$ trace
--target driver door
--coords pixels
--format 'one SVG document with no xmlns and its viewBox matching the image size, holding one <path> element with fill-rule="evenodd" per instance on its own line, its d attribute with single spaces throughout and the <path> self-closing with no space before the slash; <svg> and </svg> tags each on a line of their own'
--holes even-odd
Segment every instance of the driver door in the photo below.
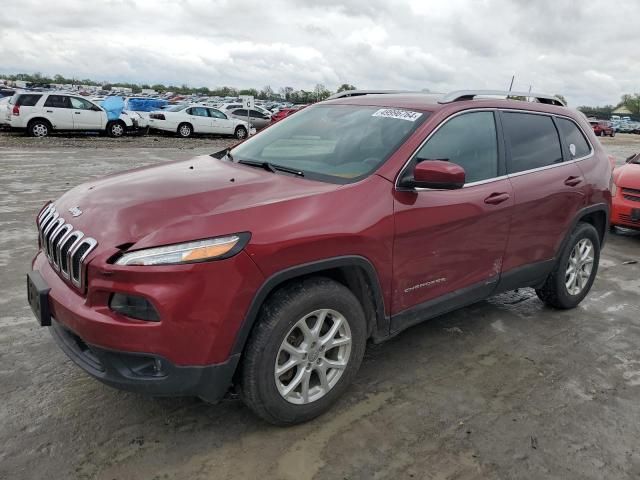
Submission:
<svg viewBox="0 0 640 480">
<path fill-rule="evenodd" d="M 82 98 L 76 97 L 69 97 L 73 114 L 73 121 L 74 129 L 85 130 L 101 130 L 105 128 L 106 122 L 106 113 L 90 102 Z"/>
<path fill-rule="evenodd" d="M 229 119 L 226 114 L 223 113 L 216 109 L 211 108 L 207 109 L 212 121 L 213 127 L 212 133 L 220 134 L 224 135 L 229 134 L 233 134 L 235 122 Z"/>
<path fill-rule="evenodd" d="M 439 126 L 406 167 L 412 170 L 419 160 L 447 160 L 465 168 L 466 180 L 464 187 L 456 190 L 418 189 L 407 191 L 394 190 L 395 236 L 393 254 L 393 289 L 391 330 L 397 331 L 419 322 L 434 312 L 441 313 L 481 299 L 491 294 L 499 278 L 508 238 L 514 200 L 510 180 L 504 176 L 504 155 L 493 111 L 474 111 L 454 116 Z"/>
</svg>

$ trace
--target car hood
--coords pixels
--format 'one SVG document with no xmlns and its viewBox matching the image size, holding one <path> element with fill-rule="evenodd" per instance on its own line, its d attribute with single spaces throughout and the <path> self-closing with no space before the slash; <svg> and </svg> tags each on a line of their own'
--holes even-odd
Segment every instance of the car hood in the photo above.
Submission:
<svg viewBox="0 0 640 480">
<path fill-rule="evenodd" d="M 337 189 L 338 185 L 308 180 L 283 173 L 273 173 L 262 169 L 233 163 L 208 156 L 201 156 L 185 161 L 172 162 L 113 175 L 89 182 L 74 188 L 54 202 L 59 213 L 77 229 L 94 238 L 104 247 L 113 248 L 126 244 L 136 244 L 136 248 L 169 244 L 250 230 L 255 220 L 265 221 L 259 210 L 267 206 L 314 196 Z M 83 212 L 74 218 L 69 211 L 75 207 Z M 275 210 L 268 208 L 270 215 Z"/>
<path fill-rule="evenodd" d="M 615 181 L 617 186 L 624 188 L 640 189 L 640 164 L 627 164 L 617 168 L 614 173 Z"/>
</svg>

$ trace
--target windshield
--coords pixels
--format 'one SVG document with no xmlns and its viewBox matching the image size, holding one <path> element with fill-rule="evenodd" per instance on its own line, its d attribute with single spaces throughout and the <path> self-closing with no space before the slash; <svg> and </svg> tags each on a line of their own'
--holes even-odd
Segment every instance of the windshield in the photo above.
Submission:
<svg viewBox="0 0 640 480">
<path fill-rule="evenodd" d="M 347 105 L 319 105 L 302 110 L 263 131 L 258 135 L 235 147 L 231 152 L 234 161 L 266 162 L 302 171 L 306 177 L 337 183 L 349 183 L 365 177 L 377 169 L 408 137 L 430 115 L 425 112 L 418 112 L 400 109 Z"/>
</svg>

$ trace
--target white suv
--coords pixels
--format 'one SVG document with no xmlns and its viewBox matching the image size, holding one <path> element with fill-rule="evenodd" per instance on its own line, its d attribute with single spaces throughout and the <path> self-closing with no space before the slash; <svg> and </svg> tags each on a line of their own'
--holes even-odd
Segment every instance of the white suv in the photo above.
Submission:
<svg viewBox="0 0 640 480">
<path fill-rule="evenodd" d="M 29 135 L 37 137 L 45 137 L 53 130 L 68 131 L 72 130 L 95 131 L 105 132 L 114 137 L 120 137 L 129 129 L 133 127 L 133 122 L 120 119 L 109 121 L 106 112 L 98 105 L 78 96 L 56 92 L 52 93 L 48 92 L 19 93 L 12 97 L 6 114 L 8 122 L 12 129 L 25 129 Z"/>
</svg>

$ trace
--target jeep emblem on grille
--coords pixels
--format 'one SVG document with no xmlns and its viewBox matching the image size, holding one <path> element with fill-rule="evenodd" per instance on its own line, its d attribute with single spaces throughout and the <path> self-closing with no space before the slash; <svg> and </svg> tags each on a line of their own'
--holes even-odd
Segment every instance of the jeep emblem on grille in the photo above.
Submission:
<svg viewBox="0 0 640 480">
<path fill-rule="evenodd" d="M 77 206 L 76 206 L 69 208 L 68 212 L 69 211 L 72 215 L 73 217 L 77 217 L 81 215 L 83 213 L 82 210 Z"/>
</svg>

